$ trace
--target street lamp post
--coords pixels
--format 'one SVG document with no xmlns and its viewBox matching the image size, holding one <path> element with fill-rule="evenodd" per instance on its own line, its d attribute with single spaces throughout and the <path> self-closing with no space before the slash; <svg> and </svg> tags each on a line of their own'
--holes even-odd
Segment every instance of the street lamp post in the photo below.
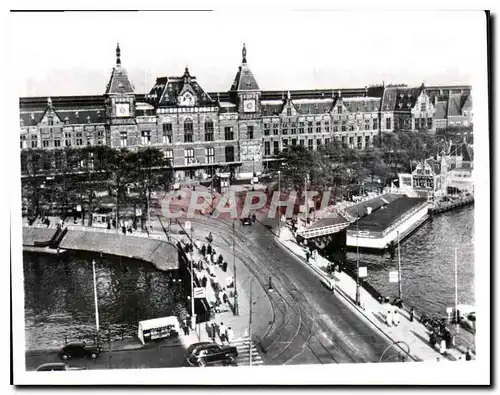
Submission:
<svg viewBox="0 0 500 395">
<path fill-rule="evenodd" d="M 249 315 L 249 326 L 248 330 L 249 336 L 249 366 L 252 366 L 252 351 L 251 334 L 252 314 L 252 306 L 253 302 L 252 300 L 252 296 L 253 280 L 256 278 L 252 278 L 252 280 L 250 286 L 250 296 Z"/>
<path fill-rule="evenodd" d="M 399 299 L 402 300 L 402 289 L 401 276 L 402 278 L 401 271 L 401 264 L 400 249 L 400 245 L 399 230 L 397 233 L 398 251 L 398 275 L 399 293 Z"/>
<path fill-rule="evenodd" d="M 357 246 L 356 273 L 356 303 L 359 307 L 360 303 L 360 287 L 359 266 L 359 218 L 360 220 L 359 215 L 356 222 L 356 229 L 357 227 L 356 234 Z"/>
<path fill-rule="evenodd" d="M 281 191 L 280 182 L 280 178 L 281 172 L 282 171 L 278 170 L 278 238 L 282 237 L 281 236 L 281 214 L 280 197 Z"/>
<path fill-rule="evenodd" d="M 236 274 L 235 257 L 235 237 L 234 239 L 235 231 L 235 223 L 233 219 L 232 229 L 233 245 L 233 262 L 234 282 L 234 315 L 237 316 L 239 315 L 238 297 L 237 286 Z"/>
<path fill-rule="evenodd" d="M 95 310 L 96 330 L 96 337 L 97 345 L 99 345 L 99 319 L 98 304 L 97 289 L 96 276 L 95 265 L 95 261 L 93 258 L 92 262 L 93 272 L 93 276 L 94 296 Z"/>
</svg>

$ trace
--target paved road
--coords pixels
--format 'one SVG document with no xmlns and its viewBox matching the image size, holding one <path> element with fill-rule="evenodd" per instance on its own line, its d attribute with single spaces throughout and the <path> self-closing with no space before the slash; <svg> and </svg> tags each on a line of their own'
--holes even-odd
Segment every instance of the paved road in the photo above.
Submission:
<svg viewBox="0 0 500 395">
<path fill-rule="evenodd" d="M 174 367 L 187 366 L 185 360 L 186 352 L 183 346 L 172 346 L 164 347 L 159 342 L 156 346 L 140 349 L 103 352 L 97 359 L 93 360 L 90 358 L 80 358 L 67 361 L 68 366 L 83 367 L 90 370 L 95 369 L 126 369 Z M 34 370 L 43 363 L 56 362 L 61 362 L 59 357 L 57 351 L 28 351 L 26 354 L 26 370 L 30 371 Z"/>
<path fill-rule="evenodd" d="M 236 226 L 236 253 L 257 276 L 262 284 L 266 286 L 271 276 L 274 291 L 269 293 L 275 312 L 275 322 L 267 336 L 261 340 L 260 344 L 266 364 L 347 363 L 377 362 L 384 351 L 391 343 L 389 339 L 373 328 L 344 300 L 322 287 L 317 276 L 298 259 L 286 250 L 276 241 L 272 232 L 260 222 L 250 227 Z M 232 242 L 231 223 L 212 219 L 207 217 L 198 217 L 191 220 L 194 227 L 210 230 L 216 237 L 214 244 L 221 243 L 230 246 Z M 397 361 L 399 352 L 393 348 L 386 355 L 385 360 Z"/>
</svg>

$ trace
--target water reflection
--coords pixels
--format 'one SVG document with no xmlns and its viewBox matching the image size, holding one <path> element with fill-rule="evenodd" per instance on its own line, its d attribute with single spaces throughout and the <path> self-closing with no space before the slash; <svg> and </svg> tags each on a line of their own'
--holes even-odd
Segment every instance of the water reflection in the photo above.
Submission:
<svg viewBox="0 0 500 395">
<path fill-rule="evenodd" d="M 86 339 L 92 341 L 95 334 L 95 315 L 92 264 L 92 255 L 78 254 L 66 255 L 61 257 L 28 253 L 24 253 L 25 305 L 25 329 L 27 349 L 34 349 L 58 347 L 64 343 L 65 337 L 70 341 Z M 169 274 L 158 271 L 149 264 L 127 259 L 113 258 L 104 258 L 102 262 L 96 258 L 96 271 L 101 335 L 107 339 L 109 333 L 112 338 L 136 335 L 137 322 L 141 320 L 172 315 L 174 302 L 180 291 L 171 285 L 172 278 Z"/>
<path fill-rule="evenodd" d="M 446 307 L 453 307 L 455 302 L 454 264 L 455 266 L 454 249 L 458 247 L 458 303 L 475 305 L 474 272 L 475 268 L 474 259 L 474 207 L 467 207 L 458 211 L 442 214 L 427 222 L 401 244 L 402 287 L 403 299 L 419 310 L 441 316 L 446 316 Z M 392 297 L 398 297 L 398 283 L 389 283 L 389 271 L 398 270 L 397 252 L 393 258 L 388 254 L 381 256 L 360 254 L 360 266 L 368 266 L 368 280 L 374 287 L 385 295 Z M 355 266 L 356 254 L 351 252 L 347 254 L 347 261 Z"/>
</svg>

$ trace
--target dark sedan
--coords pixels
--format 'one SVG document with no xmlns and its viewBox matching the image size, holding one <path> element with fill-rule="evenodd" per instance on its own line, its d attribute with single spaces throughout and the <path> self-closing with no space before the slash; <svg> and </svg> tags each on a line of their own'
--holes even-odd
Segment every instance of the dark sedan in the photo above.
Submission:
<svg viewBox="0 0 500 395">
<path fill-rule="evenodd" d="M 89 346 L 84 343 L 70 343 L 63 347 L 63 348 L 60 352 L 61 359 L 66 360 L 72 358 L 78 358 L 89 357 L 93 359 L 97 358 L 102 351 L 102 347 L 93 346 Z"/>
<path fill-rule="evenodd" d="M 190 346 L 187 351 L 187 363 L 191 366 L 198 366 L 205 367 L 203 366 L 222 365 L 226 366 L 231 365 L 235 365 L 235 359 L 238 355 L 237 348 L 233 346 L 221 345 L 209 342 L 202 342 L 200 343 L 196 343 Z"/>
</svg>

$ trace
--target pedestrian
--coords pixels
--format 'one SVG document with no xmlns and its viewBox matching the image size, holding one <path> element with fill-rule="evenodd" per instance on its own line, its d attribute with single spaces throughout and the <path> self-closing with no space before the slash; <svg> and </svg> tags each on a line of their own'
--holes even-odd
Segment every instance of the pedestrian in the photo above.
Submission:
<svg viewBox="0 0 500 395">
<path fill-rule="evenodd" d="M 410 321 L 413 322 L 414 316 L 414 308 L 412 307 L 410 311 Z"/>
<path fill-rule="evenodd" d="M 223 342 L 224 342 L 226 334 L 226 330 L 225 326 L 222 321 L 219 326 L 219 337 L 222 343 Z"/>
<path fill-rule="evenodd" d="M 389 309 L 386 316 L 386 323 L 388 327 L 392 326 L 392 311 Z"/>
<path fill-rule="evenodd" d="M 309 262 L 310 256 L 310 255 L 309 251 L 306 251 L 306 258 L 307 262 Z"/>
<path fill-rule="evenodd" d="M 445 339 L 442 339 L 440 343 L 440 353 L 444 355 L 445 354 L 447 349 L 446 347 L 446 343 Z"/>
<path fill-rule="evenodd" d="M 466 355 L 465 356 L 465 360 L 467 361 L 471 361 L 472 359 L 472 357 L 471 352 L 469 347 L 467 347 Z"/>
<path fill-rule="evenodd" d="M 223 262 L 223 266 L 222 268 L 223 272 L 227 272 L 227 269 L 228 265 L 227 261 L 225 261 Z"/>
<path fill-rule="evenodd" d="M 430 335 L 429 340 L 430 345 L 433 349 L 436 343 L 436 337 L 433 331 Z"/>
<path fill-rule="evenodd" d="M 224 298 L 224 293 L 222 289 L 220 289 L 218 293 L 218 296 L 220 303 L 225 303 Z"/>
<path fill-rule="evenodd" d="M 228 327 L 226 331 L 226 339 L 229 344 L 234 338 L 234 333 L 231 327 Z"/>
<path fill-rule="evenodd" d="M 205 289 L 207 286 L 207 284 L 208 280 L 206 276 L 204 274 L 204 277 L 202 279 L 202 285 Z"/>
<path fill-rule="evenodd" d="M 216 331 L 217 329 L 215 321 L 212 321 L 211 326 L 211 332 L 212 338 L 214 343 L 216 339 Z"/>
<path fill-rule="evenodd" d="M 205 247 L 204 243 L 201 249 L 201 253 L 204 257 L 206 254 L 206 245 Z"/>
<path fill-rule="evenodd" d="M 187 320 L 185 320 L 187 319 L 183 320 L 183 327 L 184 335 L 189 335 L 189 328 L 187 324 Z"/>
<path fill-rule="evenodd" d="M 191 326 L 191 318 L 189 315 L 186 319 L 186 324 L 188 328 L 188 332 L 189 334 L 189 329 Z"/>
<path fill-rule="evenodd" d="M 218 261 L 217 262 L 219 266 L 221 266 L 224 260 L 222 255 L 220 254 L 218 258 Z"/>
<path fill-rule="evenodd" d="M 399 314 L 397 309 L 394 309 L 393 318 L 394 325 L 397 327 L 399 325 L 400 321 L 400 319 Z"/>
<path fill-rule="evenodd" d="M 226 292 L 224 290 L 223 295 L 223 302 L 226 304 L 228 304 L 229 300 Z"/>
<path fill-rule="evenodd" d="M 212 254 L 212 246 L 209 244 L 206 249 L 207 254 L 210 255 Z"/>
<path fill-rule="evenodd" d="M 254 224 L 256 221 L 256 217 L 255 213 L 253 214 L 252 215 L 252 220 Z"/>
</svg>

